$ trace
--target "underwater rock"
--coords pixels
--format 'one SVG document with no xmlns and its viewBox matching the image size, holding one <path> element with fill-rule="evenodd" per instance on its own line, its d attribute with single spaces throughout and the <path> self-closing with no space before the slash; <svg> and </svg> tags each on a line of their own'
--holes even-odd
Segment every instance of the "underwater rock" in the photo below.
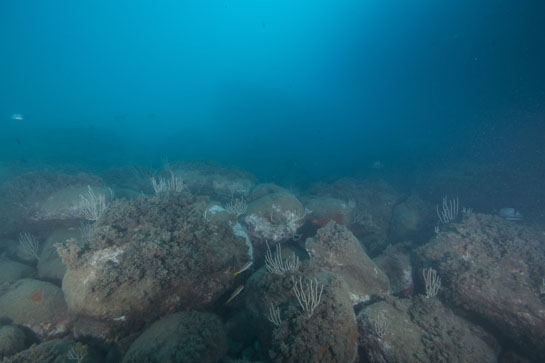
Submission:
<svg viewBox="0 0 545 363">
<path fill-rule="evenodd" d="M 92 226 L 87 242 L 70 241 L 64 246 L 58 245 L 59 254 L 68 268 L 63 280 L 63 289 L 70 313 L 137 330 L 139 325 L 171 312 L 182 309 L 203 308 L 211 305 L 225 292 L 235 287 L 233 273 L 249 262 L 248 247 L 244 238 L 236 235 L 229 223 L 204 220 L 203 214 L 206 207 L 206 201 L 196 199 L 184 193 L 166 193 L 159 196 L 144 196 L 136 200 L 114 202 L 106 211 L 104 216 Z"/>
<path fill-rule="evenodd" d="M 524 218 L 522 214 L 517 210 L 514 208 L 505 207 L 507 208 L 501 208 L 498 213 L 499 216 L 507 220 L 514 221 L 522 221 Z"/>
<path fill-rule="evenodd" d="M 286 192 L 275 192 L 264 196 L 249 203 L 243 221 L 244 225 L 254 244 L 258 247 L 264 247 L 267 240 L 271 245 L 293 238 L 297 238 L 297 231 L 304 223 L 306 212 L 303 206 L 295 196 Z"/>
<path fill-rule="evenodd" d="M 66 267 L 63 263 L 55 247 L 56 243 L 63 243 L 67 240 L 73 238 L 81 238 L 82 231 L 80 229 L 72 228 L 62 228 L 51 233 L 43 243 L 40 250 L 40 258 L 37 265 L 38 271 L 38 275 L 41 279 L 50 280 L 61 281 L 66 271 Z"/>
<path fill-rule="evenodd" d="M 325 226 L 328 222 L 333 221 L 341 225 L 349 225 L 351 220 L 352 207 L 346 202 L 339 199 L 327 197 L 320 197 L 316 198 L 312 198 L 307 202 L 305 203 L 305 207 L 309 212 L 308 218 L 311 223 L 316 226 L 321 227 Z"/>
<path fill-rule="evenodd" d="M 353 179 L 341 179 L 331 184 L 318 184 L 310 190 L 311 194 L 323 197 L 332 197 L 346 201 L 352 210 L 349 226 L 351 230 L 358 239 L 364 246 L 367 253 L 372 257 L 378 254 L 387 247 L 389 243 L 388 236 L 390 228 L 390 222 L 392 218 L 393 209 L 400 196 L 391 186 L 381 181 L 361 181 Z"/>
<path fill-rule="evenodd" d="M 428 231 L 433 230 L 436 216 L 430 211 L 434 210 L 422 200 L 415 196 L 411 196 L 401 203 L 394 206 L 392 213 L 392 218 L 390 224 L 389 237 L 392 242 L 397 242 L 405 240 L 417 240 Z"/>
<path fill-rule="evenodd" d="M 138 197 L 141 193 L 148 194 L 153 194 L 154 190 L 150 179 L 158 172 L 151 167 L 139 165 L 128 165 L 126 166 L 121 166 L 105 170 L 101 175 L 108 184 L 111 185 L 115 192 L 116 197 L 131 199 Z"/>
<path fill-rule="evenodd" d="M 125 321 L 118 321 L 116 325 L 109 321 L 102 321 L 82 316 L 75 316 L 72 325 L 72 334 L 75 339 L 91 339 L 109 344 L 114 343 L 111 345 L 124 351 L 126 351 L 132 341 L 127 336 Z"/>
<path fill-rule="evenodd" d="M 545 361 L 545 311 L 540 289 L 544 287 L 545 269 L 545 245 L 543 241 L 543 232 L 528 226 L 516 224 L 499 217 L 480 214 L 472 214 L 461 223 L 449 225 L 449 230 L 439 234 L 419 250 L 420 257 L 424 263 L 435 266 L 443 283 L 440 293 L 454 303 L 492 325 L 513 342 L 524 352 L 537 361 Z"/>
<path fill-rule="evenodd" d="M 495 339 L 481 328 L 469 322 L 458 316 L 441 304 L 439 300 L 434 298 L 428 299 L 422 296 L 418 296 L 411 299 L 401 299 L 393 298 L 370 305 L 361 311 L 357 317 L 359 333 L 359 354 L 361 362 L 470 362 L 491 363 L 496 362 L 500 348 Z"/>
<path fill-rule="evenodd" d="M 346 284 L 334 275 L 315 266 L 304 265 L 300 270 L 282 275 L 270 273 L 263 267 L 251 276 L 247 283 L 246 305 L 258 335 L 265 361 L 278 362 L 352 362 L 356 359 L 357 341 L 357 327 L 354 313 Z M 310 316 L 301 306 L 293 290 L 294 283 L 302 282 L 304 294 L 309 297 L 308 284 L 312 281 L 314 297 L 319 297 L 318 303 Z"/>
<path fill-rule="evenodd" d="M 10 356 L 23 350 L 27 348 L 25 332 L 17 326 L 7 325 L 5 326 L 0 326 L 0 360 L 6 357 Z"/>
<path fill-rule="evenodd" d="M 123 358 L 123 363 L 168 362 L 193 363 L 193 362 L 212 363 L 220 361 L 227 352 L 227 339 L 222 322 L 215 314 L 190 311 L 171 314 L 163 317 L 148 328 L 135 340 Z"/>
<path fill-rule="evenodd" d="M 71 362 L 100 363 L 105 362 L 105 358 L 97 350 L 90 346 L 81 343 L 66 339 L 55 339 L 39 344 L 33 345 L 29 348 L 9 357 L 4 359 L 1 363 L 16 363 L 37 362 L 44 363 Z"/>
<path fill-rule="evenodd" d="M 35 229 L 37 224 L 41 226 L 45 225 L 56 224 L 64 220 L 74 218 L 73 202 L 79 202 L 79 195 L 75 194 L 76 190 L 84 190 L 89 185 L 96 187 L 103 185 L 98 177 L 82 173 L 75 175 L 70 175 L 55 173 L 49 173 L 33 172 L 14 178 L 0 186 L 0 205 L 4 206 L 0 210 L 0 235 L 10 235 L 23 231 L 31 232 Z M 70 199 L 75 196 L 75 200 Z"/>
<path fill-rule="evenodd" d="M 0 257 L 0 284 L 5 283 L 3 282 L 17 281 L 17 280 L 29 277 L 33 277 L 35 273 L 35 269 L 25 264 L 10 260 L 8 258 Z"/>
<path fill-rule="evenodd" d="M 380 255 L 373 260 L 387 276 L 389 280 L 391 292 L 394 295 L 410 296 L 414 291 L 413 269 L 410 256 L 401 249 L 398 245 L 390 246 Z"/>
<path fill-rule="evenodd" d="M 89 185 L 71 185 L 55 191 L 49 195 L 43 200 L 35 205 L 34 211 L 31 218 L 36 221 L 56 221 L 69 220 L 86 219 L 79 205 L 82 196 L 87 196 L 89 189 Z M 107 201 L 112 198 L 112 193 L 108 188 L 99 186 L 93 186 L 92 191 L 97 195 L 103 195 Z"/>
<path fill-rule="evenodd" d="M 250 318 L 249 313 L 246 309 L 240 309 L 225 322 L 225 328 L 227 335 L 229 338 L 229 354 L 235 356 L 240 356 L 244 349 L 252 346 L 252 344 L 256 338 L 256 331 L 254 326 L 248 323 Z"/>
<path fill-rule="evenodd" d="M 356 238 L 347 227 L 339 225 L 331 220 L 327 225 L 319 229 L 315 237 L 307 239 L 305 244 L 305 248 L 311 257 L 312 262 L 318 266 L 333 273 L 341 279 L 347 284 L 351 301 L 355 305 L 362 302 L 366 302 L 373 298 L 383 298 L 389 294 L 389 283 L 388 278 L 384 273 L 367 255 Z"/>
<path fill-rule="evenodd" d="M 60 288 L 48 282 L 31 279 L 21 279 L 9 285 L 6 289 L 0 296 L 1 316 L 9 319 L 15 324 L 24 326 L 32 330 L 41 338 L 50 338 L 65 334 L 69 331 L 70 321 L 65 301 L 62 292 Z"/>
<path fill-rule="evenodd" d="M 273 183 L 261 183 L 257 185 L 251 190 L 250 196 L 249 194 L 248 198 L 248 202 L 251 202 L 260 198 L 268 194 L 279 193 L 279 192 L 290 193 L 289 190 L 288 190 Z"/>
<path fill-rule="evenodd" d="M 229 202 L 234 196 L 239 197 L 247 197 L 252 189 L 255 185 L 257 180 L 252 174 L 233 167 L 225 167 L 218 164 L 198 162 L 181 162 L 171 164 L 164 170 L 165 176 L 170 176 L 170 171 L 177 177 L 182 177 L 185 186 L 194 194 L 206 195 L 223 202 Z"/>
</svg>

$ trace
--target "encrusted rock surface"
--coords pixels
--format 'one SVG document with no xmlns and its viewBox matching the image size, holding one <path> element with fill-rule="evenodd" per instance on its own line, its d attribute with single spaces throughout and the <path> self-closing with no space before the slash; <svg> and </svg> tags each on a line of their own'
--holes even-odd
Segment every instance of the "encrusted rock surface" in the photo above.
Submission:
<svg viewBox="0 0 545 363">
<path fill-rule="evenodd" d="M 415 362 L 466 362 L 495 363 L 497 359 L 500 347 L 493 337 L 481 328 L 457 316 L 437 299 L 433 298 L 428 299 L 422 296 L 418 296 L 410 299 L 399 299 L 393 298 L 368 306 L 358 314 L 359 340 L 359 348 L 360 362 Z"/>
<path fill-rule="evenodd" d="M 424 263 L 435 266 L 441 278 L 442 286 L 440 293 L 449 300 L 497 328 L 506 337 L 518 345 L 521 351 L 536 352 L 535 360 L 545 360 L 545 297 L 540 290 L 545 274 L 545 247 L 543 231 L 537 230 L 525 225 L 507 221 L 499 217 L 480 214 L 475 214 L 465 218 L 462 223 L 448 225 L 445 231 L 440 233 L 428 243 L 420 249 L 419 253 Z"/>
<path fill-rule="evenodd" d="M 170 362 L 190 363 L 194 362 L 207 363 L 219 362 L 227 352 L 227 339 L 222 322 L 216 315 L 210 313 L 192 312 L 182 312 L 164 316 L 144 331 L 133 343 L 124 357 L 123 363 Z"/>
<path fill-rule="evenodd" d="M 315 266 L 305 265 L 300 270 L 282 275 L 268 273 L 264 267 L 252 275 L 247 284 L 246 306 L 249 312 L 265 355 L 264 360 L 274 362 L 352 362 L 356 359 L 357 341 L 357 329 L 354 313 L 346 284 L 332 273 L 322 270 Z M 293 291 L 294 282 L 302 281 L 305 290 L 311 280 L 319 292 L 323 284 L 323 290 L 320 301 L 310 317 L 301 307 Z M 278 309 L 280 321 L 276 324 L 270 321 L 270 308 Z"/>
<path fill-rule="evenodd" d="M 228 290 L 234 287 L 233 273 L 246 264 L 250 259 L 245 239 L 236 235 L 230 225 L 224 222 L 206 221 L 203 216 L 207 201 L 196 199 L 186 194 L 168 193 L 160 196 L 144 197 L 130 201 L 119 201 L 111 205 L 103 217 L 93 225 L 87 241 L 72 241 L 59 247 L 60 254 L 68 268 L 63 280 L 63 288 L 68 306 L 72 314 L 117 324 L 137 325 L 174 311 L 198 308 L 209 306 Z"/>
<path fill-rule="evenodd" d="M 333 273 L 346 282 L 349 290 L 351 301 L 355 304 L 368 301 L 372 298 L 379 298 L 384 297 L 389 294 L 389 282 L 388 278 L 384 273 L 367 255 L 354 235 L 344 226 L 339 225 L 333 221 L 318 230 L 315 237 L 307 239 L 305 247 L 310 256 L 313 263 L 322 268 Z"/>
</svg>

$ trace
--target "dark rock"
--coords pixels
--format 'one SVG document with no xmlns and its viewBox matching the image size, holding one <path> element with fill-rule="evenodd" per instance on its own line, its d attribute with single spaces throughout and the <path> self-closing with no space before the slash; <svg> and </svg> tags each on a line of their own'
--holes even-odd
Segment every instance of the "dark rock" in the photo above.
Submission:
<svg viewBox="0 0 545 363">
<path fill-rule="evenodd" d="M 389 280 L 392 294 L 396 295 L 407 296 L 412 295 L 414 291 L 413 270 L 410 256 L 398 245 L 390 246 L 380 255 L 373 260 L 387 276 Z"/>
<path fill-rule="evenodd" d="M 170 362 L 191 363 L 195 362 L 206 363 L 212 363 L 220 361 L 227 352 L 227 340 L 222 321 L 215 315 L 210 313 L 192 312 L 182 312 L 165 316 L 145 330 L 133 343 L 124 357 L 123 363 Z"/>
<path fill-rule="evenodd" d="M 402 202 L 396 205 L 393 209 L 390 225 L 389 237 L 392 242 L 397 242 L 405 240 L 418 240 L 424 235 L 429 235 L 433 228 L 436 217 L 432 207 L 416 196 L 412 196 Z"/>
<path fill-rule="evenodd" d="M 317 267 L 305 266 L 298 271 L 280 275 L 269 273 L 263 267 L 251 276 L 247 284 L 246 305 L 252 318 L 266 361 L 277 362 L 353 362 L 356 357 L 357 326 L 346 284 L 334 275 Z M 323 284 L 323 292 L 320 300 L 311 316 L 302 309 L 293 291 L 294 282 L 302 282 L 306 289 L 311 278 L 318 291 Z M 276 323 L 270 322 L 270 312 L 273 308 L 278 310 L 280 320 Z"/>
<path fill-rule="evenodd" d="M 499 347 L 494 338 L 479 327 L 457 316 L 437 299 L 419 296 L 411 299 L 399 299 L 393 298 L 368 306 L 358 314 L 359 342 L 360 362 L 469 362 L 492 363 L 497 361 Z"/>
<path fill-rule="evenodd" d="M 524 225 L 504 220 L 500 217 L 478 214 L 474 214 L 464 219 L 463 223 L 448 225 L 448 230 L 439 234 L 419 250 L 419 254 L 424 263 L 435 266 L 442 280 L 441 292 L 446 298 L 492 325 L 518 346 L 520 350 L 537 360 L 545 361 L 545 323 L 544 296 L 539 296 L 545 274 L 545 245 L 543 241 L 543 232 Z"/>
</svg>

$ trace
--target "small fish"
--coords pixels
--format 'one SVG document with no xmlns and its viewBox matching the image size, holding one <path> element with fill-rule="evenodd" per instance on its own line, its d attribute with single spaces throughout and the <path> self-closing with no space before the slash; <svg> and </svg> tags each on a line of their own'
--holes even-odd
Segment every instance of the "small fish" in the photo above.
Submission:
<svg viewBox="0 0 545 363">
<path fill-rule="evenodd" d="M 251 267 L 253 263 L 253 261 L 249 261 L 238 271 L 233 274 L 233 277 L 235 277 L 239 274 L 245 271 Z"/>
<path fill-rule="evenodd" d="M 116 321 L 126 321 L 126 317 L 125 316 L 121 316 L 117 318 L 114 318 L 111 320 Z"/>
<path fill-rule="evenodd" d="M 43 290 L 31 296 L 31 298 L 33 301 L 40 302 L 42 299 L 44 294 Z"/>
<path fill-rule="evenodd" d="M 230 297 L 226 302 L 225 304 L 229 304 L 237 295 L 239 295 L 244 288 L 244 285 L 241 285 L 234 291 Z"/>
<path fill-rule="evenodd" d="M 11 115 L 11 119 L 15 120 L 20 121 L 24 120 L 24 116 L 22 114 L 18 114 L 16 113 Z"/>
</svg>

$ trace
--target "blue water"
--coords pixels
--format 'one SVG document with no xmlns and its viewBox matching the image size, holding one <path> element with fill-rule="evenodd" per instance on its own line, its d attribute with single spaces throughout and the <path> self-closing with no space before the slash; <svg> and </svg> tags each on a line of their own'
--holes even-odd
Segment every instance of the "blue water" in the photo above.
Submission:
<svg viewBox="0 0 545 363">
<path fill-rule="evenodd" d="M 545 116 L 545 4 L 541 1 L 512 2 L 508 1 L 405 2 L 401 1 L 160 1 L 2 1 L 0 5 L 0 161 L 10 164 L 73 164 L 98 169 L 125 163 L 159 164 L 159 160 L 212 160 L 246 168 L 262 179 L 301 184 L 320 178 L 367 175 L 377 159 L 392 173 L 406 173 L 418 167 L 467 159 L 506 162 L 515 159 L 542 163 Z M 11 120 L 13 113 L 25 116 L 23 120 Z"/>
</svg>

